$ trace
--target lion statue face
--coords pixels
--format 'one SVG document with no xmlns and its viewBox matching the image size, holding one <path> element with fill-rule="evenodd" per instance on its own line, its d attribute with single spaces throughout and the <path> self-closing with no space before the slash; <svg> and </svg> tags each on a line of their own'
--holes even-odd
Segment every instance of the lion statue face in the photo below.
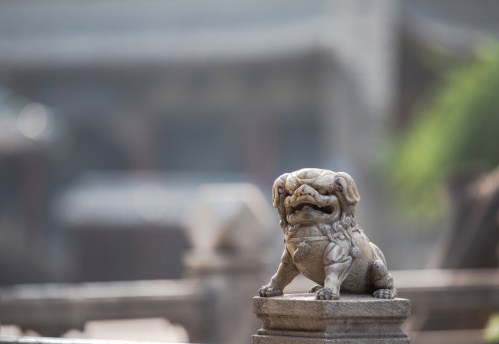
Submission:
<svg viewBox="0 0 499 344">
<path fill-rule="evenodd" d="M 347 173 L 342 172 L 336 173 L 331 171 L 311 168 L 307 168 L 295 172 L 282 175 L 275 181 L 273 189 L 273 201 L 274 207 L 278 209 L 279 216 L 281 220 L 281 227 L 297 225 L 308 225 L 320 223 L 329 224 L 339 220 L 342 213 L 349 214 L 353 217 L 354 206 L 360 199 L 357 189 L 353 180 Z"/>
</svg>

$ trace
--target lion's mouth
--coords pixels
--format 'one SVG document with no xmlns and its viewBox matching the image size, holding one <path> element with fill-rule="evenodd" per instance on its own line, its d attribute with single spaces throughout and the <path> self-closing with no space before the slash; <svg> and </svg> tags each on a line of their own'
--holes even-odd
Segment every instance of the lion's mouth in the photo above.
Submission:
<svg viewBox="0 0 499 344">
<path fill-rule="evenodd" d="M 312 203 L 305 202 L 303 203 L 298 204 L 295 206 L 291 206 L 290 205 L 288 214 L 294 214 L 300 212 L 305 208 L 308 207 L 313 209 L 314 210 L 322 212 L 322 213 L 331 214 L 333 213 L 333 207 L 330 205 L 324 206 L 322 207 L 316 204 Z"/>
</svg>

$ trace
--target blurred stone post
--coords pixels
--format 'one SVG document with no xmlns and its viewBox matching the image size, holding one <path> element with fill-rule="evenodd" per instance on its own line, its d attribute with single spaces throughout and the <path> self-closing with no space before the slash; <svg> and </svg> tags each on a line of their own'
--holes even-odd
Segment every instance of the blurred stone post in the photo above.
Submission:
<svg viewBox="0 0 499 344">
<path fill-rule="evenodd" d="M 184 222 L 188 238 L 193 248 L 185 254 L 184 259 L 187 278 L 199 278 L 204 281 L 203 286 L 213 293 L 215 312 L 210 320 L 213 331 L 212 340 L 218 344 L 232 344 L 247 343 L 248 339 L 260 326 L 251 311 L 252 298 L 258 291 L 266 277 L 265 272 L 268 262 L 266 251 L 264 246 L 270 233 L 273 219 L 270 207 L 259 190 L 251 184 L 209 184 L 198 189 L 193 202 L 186 213 Z"/>
</svg>

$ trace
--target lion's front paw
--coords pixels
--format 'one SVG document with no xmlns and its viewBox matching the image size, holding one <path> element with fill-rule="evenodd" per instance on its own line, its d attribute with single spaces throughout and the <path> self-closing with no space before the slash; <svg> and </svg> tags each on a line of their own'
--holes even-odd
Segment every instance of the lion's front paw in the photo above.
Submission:
<svg viewBox="0 0 499 344">
<path fill-rule="evenodd" d="M 282 290 L 275 286 L 269 285 L 264 285 L 266 286 L 262 286 L 259 291 L 259 295 L 262 297 L 267 297 L 278 296 L 283 295 L 283 294 Z"/>
<path fill-rule="evenodd" d="M 311 293 L 315 293 L 322 288 L 324 287 L 318 284 L 316 285 L 315 285 L 311 288 L 310 288 L 308 292 Z"/>
<path fill-rule="evenodd" d="M 317 291 L 316 295 L 316 299 L 321 300 L 338 300 L 340 297 L 339 292 L 329 288 L 325 287 Z"/>
<path fill-rule="evenodd" d="M 374 297 L 382 299 L 392 299 L 396 297 L 397 296 L 397 292 L 396 289 L 378 289 L 380 290 L 376 290 L 373 294 Z"/>
</svg>

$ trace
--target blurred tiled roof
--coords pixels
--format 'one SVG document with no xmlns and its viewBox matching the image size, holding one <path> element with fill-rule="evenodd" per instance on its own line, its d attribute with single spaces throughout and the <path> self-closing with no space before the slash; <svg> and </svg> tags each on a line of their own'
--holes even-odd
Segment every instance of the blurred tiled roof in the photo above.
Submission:
<svg viewBox="0 0 499 344">
<path fill-rule="evenodd" d="M 228 174 L 184 173 L 170 173 L 166 174 L 152 173 L 98 172 L 87 172 L 81 176 L 66 190 L 58 197 L 54 205 L 56 217 L 61 224 L 67 229 L 104 228 L 134 229 L 139 230 L 145 226 L 166 227 L 181 227 L 185 210 L 191 202 L 194 192 L 201 184 L 213 182 L 227 182 L 242 181 L 242 176 Z"/>
<path fill-rule="evenodd" d="M 435 45 L 441 46 L 459 53 L 466 53 L 471 52 L 475 49 L 477 44 L 483 43 L 484 39 L 499 38 L 499 22 L 498 18 L 499 8 L 499 2 L 494 0 L 409 0 L 401 2 L 404 15 L 404 22 L 405 28 L 412 36 L 421 41 Z"/>
<path fill-rule="evenodd" d="M 94 2 L 53 0 L 41 2 L 29 0 L 1 2 L 0 7 L 0 66 L 73 66 L 142 63 L 163 63 L 221 59 L 256 58 L 284 54 L 288 55 L 309 50 L 320 45 L 322 23 L 328 8 L 328 2 L 323 0 L 247 1 L 214 0 L 201 2 L 188 0 L 160 1 L 156 0 L 134 1 L 118 1 L 110 0 Z"/>
</svg>

